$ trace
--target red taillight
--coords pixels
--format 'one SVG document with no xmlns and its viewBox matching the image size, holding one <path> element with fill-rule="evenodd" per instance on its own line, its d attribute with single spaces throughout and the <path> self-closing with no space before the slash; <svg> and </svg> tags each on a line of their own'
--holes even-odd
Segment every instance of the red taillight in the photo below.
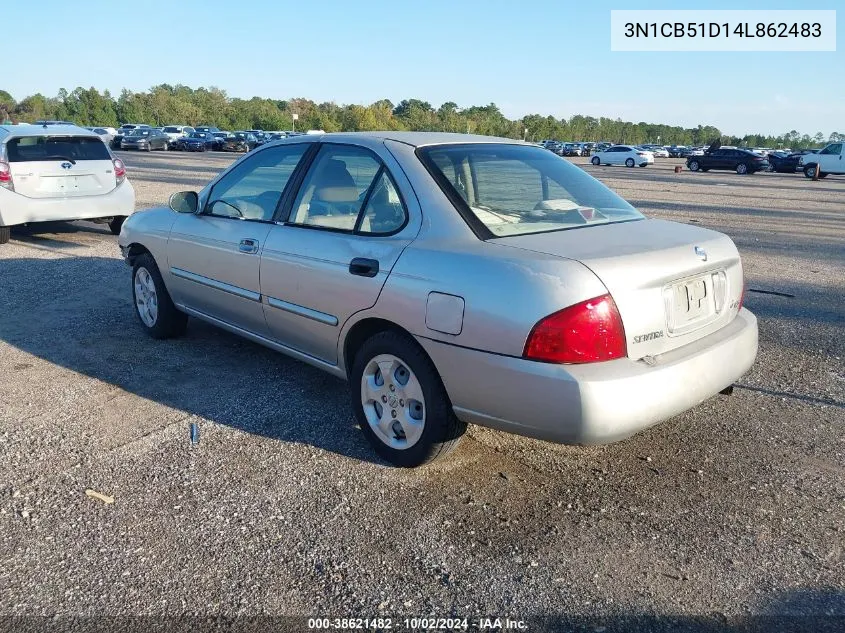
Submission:
<svg viewBox="0 0 845 633">
<path fill-rule="evenodd" d="M 126 174 L 126 169 L 124 164 L 120 158 L 113 159 L 115 177 L 118 185 L 124 181 Z"/>
<path fill-rule="evenodd" d="M 0 161 L 0 186 L 8 189 L 14 191 L 12 176 L 10 167 L 8 163 Z"/>
<path fill-rule="evenodd" d="M 526 342 L 523 357 L 533 360 L 555 363 L 586 363 L 610 360 L 627 356 L 625 335 L 622 320 L 615 303 L 610 295 L 606 294 L 574 305 L 554 313 L 538 322 L 532 329 Z"/>
</svg>

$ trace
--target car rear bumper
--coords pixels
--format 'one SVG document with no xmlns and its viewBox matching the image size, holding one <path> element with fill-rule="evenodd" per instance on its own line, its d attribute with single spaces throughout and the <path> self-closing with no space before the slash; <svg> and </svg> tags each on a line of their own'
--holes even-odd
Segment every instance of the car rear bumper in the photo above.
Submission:
<svg viewBox="0 0 845 633">
<path fill-rule="evenodd" d="M 555 365 L 466 349 L 426 339 L 419 339 L 440 372 L 456 413 L 464 421 L 550 441 L 575 444 L 604 444 L 622 439 L 689 409 L 731 385 L 750 369 L 756 356 L 758 342 L 757 319 L 744 308 L 731 323 L 720 330 L 691 344 L 655 358 L 654 365 L 626 358 L 601 363 L 578 365 Z"/>
<path fill-rule="evenodd" d="M 135 192 L 130 182 L 126 180 L 109 193 L 100 195 L 52 198 L 30 198 L 0 187 L 0 226 L 13 226 L 33 222 L 58 221 L 90 219 L 131 215 L 135 210 Z"/>
</svg>

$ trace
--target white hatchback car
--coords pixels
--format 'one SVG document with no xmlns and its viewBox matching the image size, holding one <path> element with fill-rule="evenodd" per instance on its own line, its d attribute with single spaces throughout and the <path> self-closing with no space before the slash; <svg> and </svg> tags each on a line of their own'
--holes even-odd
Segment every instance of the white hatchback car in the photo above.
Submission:
<svg viewBox="0 0 845 633">
<path fill-rule="evenodd" d="M 625 145 L 616 145 L 605 150 L 594 154 L 591 160 L 592 165 L 606 165 L 623 164 L 629 167 L 639 166 L 643 167 L 654 163 L 654 153 Z"/>
<path fill-rule="evenodd" d="M 107 221 L 113 234 L 118 235 L 123 222 L 135 209 L 135 192 L 127 178 L 125 165 L 119 158 L 115 158 L 96 133 L 73 125 L 65 126 L 10 125 L 0 127 L 0 243 L 9 242 L 11 227 L 35 222 L 81 220 Z"/>
</svg>

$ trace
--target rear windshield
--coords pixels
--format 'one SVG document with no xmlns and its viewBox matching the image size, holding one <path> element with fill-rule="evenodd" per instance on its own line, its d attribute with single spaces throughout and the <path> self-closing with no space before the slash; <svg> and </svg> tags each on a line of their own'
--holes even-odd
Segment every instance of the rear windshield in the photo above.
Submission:
<svg viewBox="0 0 845 633">
<path fill-rule="evenodd" d="M 100 138 L 69 136 L 33 136 L 13 138 L 7 141 L 6 148 L 9 162 L 26 162 L 56 160 L 111 160 L 110 153 Z"/>
<path fill-rule="evenodd" d="M 419 149 L 420 158 L 464 213 L 469 212 L 471 224 L 477 224 L 472 217 L 485 226 L 491 237 L 534 233 L 642 219 L 642 215 L 612 191 L 578 167 L 547 151 L 533 146 L 498 144 L 441 145 Z"/>
</svg>

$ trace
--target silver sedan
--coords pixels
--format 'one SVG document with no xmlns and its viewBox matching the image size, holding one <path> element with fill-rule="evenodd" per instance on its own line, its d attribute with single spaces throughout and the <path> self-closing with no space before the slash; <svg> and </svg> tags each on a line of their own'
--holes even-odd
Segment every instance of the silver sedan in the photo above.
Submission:
<svg viewBox="0 0 845 633">
<path fill-rule="evenodd" d="M 470 422 L 556 442 L 590 444 L 616 441 L 684 411 L 729 387 L 752 366 L 757 350 L 757 320 L 743 305 L 744 285 L 741 260 L 733 242 L 723 234 L 693 226 L 647 218 L 583 170 L 536 146 L 506 139 L 451 134 L 388 132 L 299 136 L 267 144 L 241 158 L 200 191 L 173 194 L 168 207 L 137 212 L 123 223 L 119 245 L 133 272 L 133 303 L 142 326 L 156 339 L 178 336 L 191 315 L 348 380 L 353 410 L 362 431 L 383 458 L 400 466 L 417 466 L 449 452 Z"/>
</svg>

